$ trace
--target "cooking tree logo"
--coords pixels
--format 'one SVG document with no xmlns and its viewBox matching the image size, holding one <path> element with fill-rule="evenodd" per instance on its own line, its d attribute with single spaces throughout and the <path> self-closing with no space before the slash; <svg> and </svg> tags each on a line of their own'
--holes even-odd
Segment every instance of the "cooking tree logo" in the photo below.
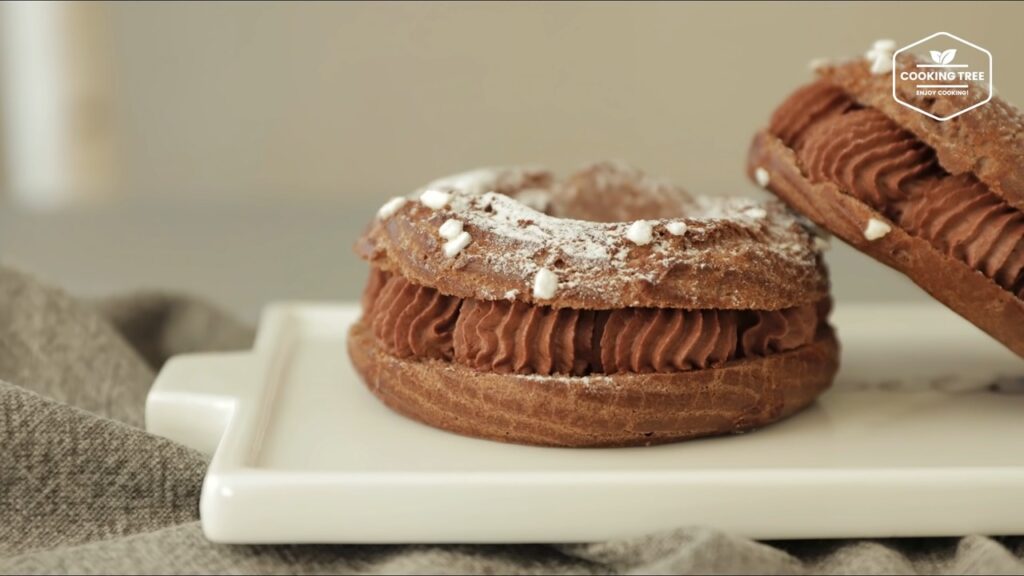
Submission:
<svg viewBox="0 0 1024 576">
<path fill-rule="evenodd" d="M 892 57 L 893 98 L 902 105 L 940 121 L 946 121 L 987 103 L 992 97 L 992 57 L 989 51 L 966 40 L 945 32 L 939 32 L 897 50 Z"/>
</svg>

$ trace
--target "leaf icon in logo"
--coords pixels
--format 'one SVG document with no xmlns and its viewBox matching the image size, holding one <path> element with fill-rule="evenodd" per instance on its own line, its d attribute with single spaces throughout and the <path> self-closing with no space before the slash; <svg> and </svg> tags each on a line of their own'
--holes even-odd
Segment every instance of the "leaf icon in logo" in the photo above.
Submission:
<svg viewBox="0 0 1024 576">
<path fill-rule="evenodd" d="M 944 51 L 938 51 L 934 50 L 930 51 L 930 56 L 935 64 L 946 65 L 953 61 L 957 51 L 956 49 L 948 49 Z"/>
</svg>

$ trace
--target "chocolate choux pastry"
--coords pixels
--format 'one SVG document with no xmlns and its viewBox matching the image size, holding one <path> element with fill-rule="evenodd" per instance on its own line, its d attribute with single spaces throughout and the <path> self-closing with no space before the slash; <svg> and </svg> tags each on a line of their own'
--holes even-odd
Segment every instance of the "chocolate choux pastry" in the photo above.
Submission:
<svg viewBox="0 0 1024 576">
<path fill-rule="evenodd" d="M 368 388 L 386 405 L 405 416 L 459 434 L 522 444 L 574 447 L 646 445 L 746 431 L 776 422 L 807 406 L 830 385 L 838 367 L 838 346 L 827 320 L 830 307 L 828 278 L 813 237 L 781 203 L 692 197 L 678 187 L 617 164 L 601 162 L 560 181 L 547 170 L 522 168 L 480 170 L 439 180 L 411 194 L 387 201 L 357 245 L 357 252 L 371 267 L 361 318 L 349 331 L 349 355 Z"/>
<path fill-rule="evenodd" d="M 1018 354 L 1024 356 L 1024 150 L 1024 118 L 1019 110 L 996 95 L 991 101 L 942 123 L 894 101 L 890 68 L 873 69 L 870 62 L 860 59 L 817 67 L 817 80 L 796 90 L 775 111 L 767 128 L 755 135 L 746 163 L 749 176 L 821 227 L 827 229 L 857 249 L 905 274 L 924 290 Z M 901 97 L 939 115 L 948 115 L 956 101 L 923 99 L 903 92 Z M 913 55 L 901 55 L 896 60 L 897 71 L 915 65 Z"/>
</svg>

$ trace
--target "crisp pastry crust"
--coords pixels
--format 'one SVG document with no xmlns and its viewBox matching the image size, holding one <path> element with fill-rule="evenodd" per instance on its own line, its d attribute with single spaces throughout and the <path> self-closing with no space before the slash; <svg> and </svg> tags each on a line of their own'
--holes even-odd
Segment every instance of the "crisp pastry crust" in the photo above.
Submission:
<svg viewBox="0 0 1024 576">
<path fill-rule="evenodd" d="M 693 198 L 677 188 L 627 168 L 600 163 L 575 174 L 563 184 L 545 169 L 500 169 L 472 172 L 436 182 L 418 191 L 387 218 L 377 218 L 357 244 L 357 253 L 372 265 L 448 295 L 479 300 L 513 299 L 533 304 L 596 310 L 639 307 L 778 310 L 820 301 L 828 295 L 828 283 L 810 235 L 780 202 L 756 203 L 746 199 Z M 629 210 L 604 208 L 622 201 L 645 216 L 662 215 L 660 219 L 642 220 L 649 226 L 650 242 L 637 243 L 632 221 L 604 222 L 577 219 L 603 216 L 625 218 Z M 459 221 L 470 242 L 455 255 L 448 255 L 444 247 L 451 241 L 438 233 L 449 219 Z M 542 269 L 556 276 L 557 292 L 545 298 L 533 288 Z M 416 199 L 435 189 L 450 194 L 442 208 L 433 208 Z M 669 224 L 684 224 L 685 234 L 672 234 Z M 530 208 L 524 197 L 534 206 L 547 209 L 550 214 Z"/>
</svg>

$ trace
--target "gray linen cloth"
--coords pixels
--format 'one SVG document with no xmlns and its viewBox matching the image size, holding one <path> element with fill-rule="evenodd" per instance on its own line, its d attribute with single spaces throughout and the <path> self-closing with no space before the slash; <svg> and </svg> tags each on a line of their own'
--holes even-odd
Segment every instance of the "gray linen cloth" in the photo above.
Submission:
<svg viewBox="0 0 1024 576">
<path fill-rule="evenodd" d="M 162 362 L 175 353 L 249 347 L 253 331 L 198 300 L 162 294 L 140 294 L 97 302 L 78 300 L 23 273 L 0 266 L 0 573 L 438 573 L 607 574 L 668 573 L 1024 573 L 1024 538 L 991 538 L 974 535 L 961 538 L 864 541 L 801 541 L 762 543 L 701 527 L 687 527 L 687 518 L 678 518 L 679 529 L 630 540 L 570 545 L 493 545 L 487 546 L 217 545 L 204 540 L 198 520 L 198 498 L 207 460 L 203 455 L 142 430 L 144 398 Z"/>
</svg>

